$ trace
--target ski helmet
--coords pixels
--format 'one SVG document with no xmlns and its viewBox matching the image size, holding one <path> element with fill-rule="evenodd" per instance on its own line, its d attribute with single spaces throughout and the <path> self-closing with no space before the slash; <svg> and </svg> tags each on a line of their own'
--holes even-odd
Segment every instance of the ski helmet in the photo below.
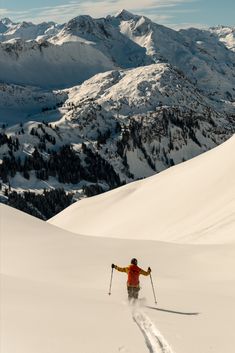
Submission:
<svg viewBox="0 0 235 353">
<path fill-rule="evenodd" d="M 136 258 L 132 258 L 131 260 L 131 264 L 137 265 L 138 262 Z"/>
</svg>

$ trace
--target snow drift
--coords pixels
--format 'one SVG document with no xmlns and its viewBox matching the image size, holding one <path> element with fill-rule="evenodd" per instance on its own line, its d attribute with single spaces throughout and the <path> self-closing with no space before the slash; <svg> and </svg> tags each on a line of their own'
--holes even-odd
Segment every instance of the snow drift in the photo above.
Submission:
<svg viewBox="0 0 235 353">
<path fill-rule="evenodd" d="M 71 231 L 83 234 L 136 239 L 148 239 L 170 241 L 185 243 L 214 243 L 235 242 L 234 224 L 235 220 L 235 157 L 233 152 L 235 147 L 235 135 L 228 141 L 216 148 L 189 161 L 171 168 L 159 174 L 141 181 L 135 182 L 107 193 L 75 203 L 50 220 L 50 223 Z"/>
</svg>

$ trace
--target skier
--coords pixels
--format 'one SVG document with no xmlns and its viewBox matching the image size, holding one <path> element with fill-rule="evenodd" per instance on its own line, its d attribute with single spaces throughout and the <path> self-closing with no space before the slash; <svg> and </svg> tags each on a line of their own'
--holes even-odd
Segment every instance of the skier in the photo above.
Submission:
<svg viewBox="0 0 235 353">
<path fill-rule="evenodd" d="M 123 268 L 113 264 L 110 266 L 120 272 L 124 272 L 128 274 L 127 284 L 128 298 L 129 300 L 134 299 L 138 299 L 139 289 L 140 291 L 139 280 L 139 276 L 142 275 L 146 276 L 150 275 L 151 271 L 151 269 L 149 266 L 147 271 L 145 271 L 139 267 L 137 266 L 138 262 L 136 258 L 131 259 L 131 264 L 127 267 L 123 267 Z"/>
</svg>

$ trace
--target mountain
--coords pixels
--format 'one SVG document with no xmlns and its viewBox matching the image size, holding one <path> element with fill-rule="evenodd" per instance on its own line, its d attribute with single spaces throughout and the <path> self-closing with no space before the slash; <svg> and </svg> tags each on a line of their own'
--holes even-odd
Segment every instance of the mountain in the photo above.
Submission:
<svg viewBox="0 0 235 353">
<path fill-rule="evenodd" d="M 195 156 L 212 148 L 226 140 L 234 131 L 234 122 L 228 117 L 215 111 L 209 100 L 202 96 L 192 84 L 180 73 L 176 71 L 167 64 L 155 64 L 149 66 L 126 70 L 118 70 L 97 75 L 79 86 L 56 94 L 62 101 L 62 105 L 44 107 L 43 111 L 34 117 L 43 123 L 31 122 L 10 127 L 3 126 L 1 130 L 1 140 L 0 155 L 3 161 L 0 167 L 3 184 L 9 184 L 12 190 L 20 188 L 24 190 L 34 189 L 43 191 L 44 187 L 56 188 L 62 187 L 69 191 L 75 192 L 77 198 L 92 195 L 140 178 L 147 177 Z M 53 123 L 45 123 L 56 118 L 62 117 Z M 33 114 L 29 119 L 34 120 Z"/>
<path fill-rule="evenodd" d="M 19 52 L 14 42 L 2 47 L 2 53 L 0 57 L 10 51 L 18 56 L 32 56 L 36 63 L 41 68 L 42 72 L 46 71 L 47 63 L 43 56 L 50 57 L 50 62 L 59 69 L 52 75 L 60 77 L 59 72 L 63 71 L 66 60 L 71 70 L 64 71 L 68 78 L 67 87 L 80 83 L 96 73 L 116 67 L 129 68 L 160 62 L 168 63 L 177 68 L 204 94 L 220 106 L 227 102 L 227 108 L 234 112 L 235 90 L 235 78 L 234 74 L 235 56 L 233 49 L 233 27 L 203 30 L 199 29 L 190 29 L 177 31 L 155 23 L 146 17 L 134 15 L 124 10 L 115 16 L 107 16 L 106 18 L 94 19 L 89 16 L 80 16 L 76 17 L 64 25 L 59 26 L 50 22 L 37 25 L 29 23 L 12 24 L 9 38 L 34 39 L 38 38 L 39 42 L 43 42 L 44 46 L 48 47 L 47 39 L 56 46 L 42 54 L 40 50 L 36 50 L 35 43 L 33 51 L 31 46 L 24 46 L 25 53 Z M 26 70 L 26 83 L 22 76 L 19 81 L 16 72 L 19 65 L 18 59 L 13 61 L 8 57 L 11 66 L 4 68 L 7 74 L 0 78 L 4 83 L 8 74 L 11 79 L 9 83 L 34 85 L 31 80 L 35 80 L 35 85 L 46 85 L 34 77 L 29 81 L 28 76 L 33 75 L 27 70 L 28 64 L 27 60 L 20 62 L 21 67 Z M 65 83 L 60 79 L 51 83 L 49 76 L 48 81 L 48 87 L 52 86 L 58 88 L 65 87 Z M 78 62 L 80 53 L 85 51 L 89 54 L 84 58 L 83 54 L 81 58 L 82 63 Z M 94 67 L 96 62 L 97 70 L 89 71 L 89 64 Z M 62 57 L 63 66 L 58 60 L 57 56 Z M 87 66 L 84 66 L 84 61 L 88 60 Z M 75 72 L 75 64 L 79 70 Z M 10 67 L 15 75 L 11 75 Z M 71 64 L 71 55 L 74 62 Z M 58 48 L 59 44 L 63 48 Z M 75 78 L 72 82 L 71 77 Z M 222 40 L 224 35 L 226 39 Z"/>
<path fill-rule="evenodd" d="M 63 188 L 74 193 L 75 199 L 93 195 L 141 178 L 147 177 L 202 153 L 223 142 L 235 132 L 235 122 L 229 117 L 216 111 L 210 104 L 210 100 L 206 98 L 180 73 L 167 64 L 155 64 L 128 70 L 117 70 L 99 74 L 77 87 L 57 93 L 55 97 L 63 101 L 54 107 L 49 105 L 39 114 L 30 117 L 31 121 L 9 127 L 4 125 L 1 129 L 0 154 L 2 161 L 0 168 L 3 185 L 2 189 L 5 193 L 9 184 L 11 190 L 36 190 L 42 192 L 44 188 Z M 15 199 L 16 195 L 12 195 L 11 204 L 23 204 L 23 200 Z M 50 217 L 50 213 L 46 213 L 43 218 Z"/>
<path fill-rule="evenodd" d="M 146 17 L 134 15 L 124 10 L 115 16 L 97 19 L 87 16 L 79 16 L 60 26 L 49 23 L 38 25 L 27 24 L 23 35 L 24 26 L 5 19 L 1 23 L 12 31 L 12 39 L 0 43 L 0 114 L 0 150 L 1 200 L 47 220 L 61 210 L 60 198 L 64 203 L 64 207 L 73 201 L 118 187 L 124 184 L 153 175 L 207 151 L 227 140 L 235 131 L 234 86 L 234 52 L 221 42 L 217 32 L 194 29 L 176 31 L 154 23 Z M 18 33 L 24 37 L 27 33 L 32 39 L 13 38 Z M 40 35 L 39 28 L 44 28 Z"/>
<path fill-rule="evenodd" d="M 214 100 L 226 100 L 234 102 L 235 86 L 234 65 L 235 67 L 235 54 L 226 47 L 215 34 L 209 30 L 191 29 L 177 31 L 157 24 L 143 16 L 137 16 L 123 11 L 115 17 L 118 22 L 120 30 L 123 34 L 141 46 L 146 48 L 148 55 L 156 62 L 167 62 L 181 70 L 200 90 Z"/>
<path fill-rule="evenodd" d="M 114 26 L 110 18 L 93 19 L 91 16 L 78 16 L 67 23 L 58 34 L 50 40 L 56 44 L 60 44 L 72 41 L 95 46 L 95 48 L 103 53 L 112 60 L 118 67 L 128 68 L 146 65 L 147 64 L 152 63 L 152 61 L 146 57 L 146 50 L 121 33 L 118 27 Z"/>
<path fill-rule="evenodd" d="M 4 37 L 3 34 L 7 32 L 11 27 L 12 26 L 14 26 L 14 23 L 8 18 L 2 18 L 4 19 L 0 19 L 0 39 L 1 41 Z"/>
<path fill-rule="evenodd" d="M 119 29 L 111 25 L 109 19 L 103 19 L 95 20 L 88 16 L 80 16 L 70 21 L 63 26 L 59 27 L 52 23 L 43 23 L 39 25 L 35 25 L 25 22 L 11 26 L 9 30 L 4 33 L 4 40 L 0 45 L 0 62 L 1 66 L 0 81 L 12 84 L 38 86 L 41 88 L 62 88 L 69 87 L 83 82 L 97 73 L 120 67 L 126 68 L 139 66 L 148 64 L 152 62 L 146 55 L 146 50 L 133 42 L 120 33 Z M 57 35 L 55 27 L 61 29 Z"/>
<path fill-rule="evenodd" d="M 105 159 L 109 160 L 122 179 L 127 181 L 151 175 L 173 165 L 193 157 L 219 144 L 234 128 L 232 121 L 228 120 L 214 110 L 209 100 L 205 99 L 185 77 L 166 64 L 157 64 L 126 71 L 115 71 L 98 75 L 71 91 L 67 104 L 73 107 L 58 124 L 62 130 L 67 121 L 74 126 L 79 126 L 83 140 L 91 142 L 93 148 L 97 151 L 96 142 L 99 144 L 98 151 Z M 121 163 L 118 167 L 118 159 Z M 120 127 L 118 132 L 117 123 Z"/>
<path fill-rule="evenodd" d="M 38 24 L 34 24 L 30 22 L 25 22 L 25 21 L 18 23 L 13 23 L 10 19 L 7 18 L 0 20 L 0 41 L 4 42 L 13 39 L 33 40 L 42 37 L 46 38 L 56 34 L 60 30 L 62 26 L 57 24 L 53 22 L 45 22 Z"/>
<path fill-rule="evenodd" d="M 14 25 L 14 21 L 13 23 L 9 18 L 2 18 L 0 21 L 1 23 L 7 27 L 9 27 L 13 25 Z"/>
</svg>

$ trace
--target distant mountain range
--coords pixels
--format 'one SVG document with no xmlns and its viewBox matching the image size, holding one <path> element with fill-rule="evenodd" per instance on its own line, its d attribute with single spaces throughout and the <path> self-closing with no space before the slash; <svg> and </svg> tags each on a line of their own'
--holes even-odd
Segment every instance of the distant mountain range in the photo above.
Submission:
<svg viewBox="0 0 235 353">
<path fill-rule="evenodd" d="M 63 188 L 77 199 L 99 193 L 132 181 L 152 175 L 206 151 L 225 141 L 235 132 L 235 69 L 234 28 L 222 26 L 206 30 L 190 29 L 177 31 L 157 24 L 145 17 L 134 15 L 124 10 L 114 16 L 98 19 L 87 16 L 78 16 L 62 26 L 51 22 L 36 25 L 31 23 L 14 23 L 8 19 L 0 20 L 0 158 L 1 200 L 21 208 L 24 203 L 24 210 L 42 218 L 48 218 L 56 212 L 51 204 L 40 209 L 35 193 L 40 194 L 43 190 Z M 32 191 L 26 201 L 24 191 Z"/>
</svg>

